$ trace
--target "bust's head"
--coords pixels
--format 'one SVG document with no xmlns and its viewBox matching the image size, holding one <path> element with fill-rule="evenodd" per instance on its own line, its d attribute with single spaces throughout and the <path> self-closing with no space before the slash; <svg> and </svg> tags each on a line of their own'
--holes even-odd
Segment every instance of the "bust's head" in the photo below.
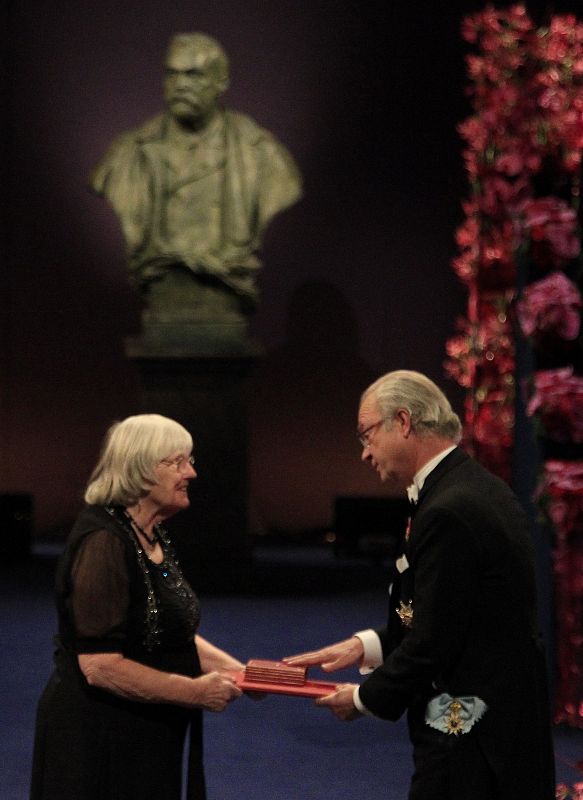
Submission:
<svg viewBox="0 0 583 800">
<path fill-rule="evenodd" d="M 169 111 L 179 124 L 194 129 L 204 127 L 216 109 L 218 99 L 228 86 L 229 78 L 228 60 L 226 54 L 218 42 L 205 34 L 198 33 L 176 34 L 171 40 L 165 62 L 164 92 Z"/>
</svg>

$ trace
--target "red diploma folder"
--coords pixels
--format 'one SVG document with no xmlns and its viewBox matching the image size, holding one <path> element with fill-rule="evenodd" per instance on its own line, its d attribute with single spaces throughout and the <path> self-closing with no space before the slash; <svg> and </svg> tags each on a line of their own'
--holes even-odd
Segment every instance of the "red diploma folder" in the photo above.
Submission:
<svg viewBox="0 0 583 800">
<path fill-rule="evenodd" d="M 245 672 L 233 672 L 232 675 L 237 685 L 241 690 L 250 692 L 269 693 L 312 698 L 316 698 L 331 694 L 336 690 L 337 684 L 330 681 L 318 681 L 306 680 L 305 684 L 296 685 L 266 682 L 267 681 L 250 681 L 245 678 Z"/>
<path fill-rule="evenodd" d="M 337 684 L 329 681 L 317 681 L 307 680 L 307 668 L 288 665 L 280 661 L 273 661 L 262 659 L 251 659 L 243 671 L 234 671 L 232 675 L 238 687 L 244 691 L 252 692 L 282 694 L 294 696 L 317 698 L 333 693 L 336 689 Z"/>
</svg>

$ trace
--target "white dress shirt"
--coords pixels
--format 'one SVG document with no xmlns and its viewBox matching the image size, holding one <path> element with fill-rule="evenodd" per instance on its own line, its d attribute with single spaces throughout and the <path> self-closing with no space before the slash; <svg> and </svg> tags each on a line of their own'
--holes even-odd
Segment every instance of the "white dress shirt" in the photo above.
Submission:
<svg viewBox="0 0 583 800">
<path fill-rule="evenodd" d="M 360 674 L 367 675 L 383 663 L 382 647 L 378 634 L 372 629 L 362 630 L 353 634 L 362 641 L 364 653 L 359 670 Z M 456 448 L 456 444 L 445 449 L 423 466 L 415 475 L 412 484 L 406 489 L 410 501 L 416 503 L 419 495 L 428 476 L 445 457 Z M 358 686 L 354 688 L 353 701 L 355 706 L 360 713 L 371 715 L 360 699 Z M 391 585 L 389 593 L 393 590 Z"/>
</svg>

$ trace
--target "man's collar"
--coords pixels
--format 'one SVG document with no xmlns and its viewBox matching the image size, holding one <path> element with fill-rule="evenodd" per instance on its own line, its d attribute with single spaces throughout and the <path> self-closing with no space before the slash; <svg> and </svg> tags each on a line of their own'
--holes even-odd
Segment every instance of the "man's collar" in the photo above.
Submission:
<svg viewBox="0 0 583 800">
<path fill-rule="evenodd" d="M 408 486 L 406 490 L 409 502 L 415 504 L 417 504 L 419 491 L 417 486 L 414 481 L 410 486 Z"/>
<path fill-rule="evenodd" d="M 445 457 L 456 448 L 455 444 L 444 449 L 424 465 L 415 475 L 413 479 L 413 483 L 406 490 L 410 502 L 417 503 L 419 495 L 424 485 L 426 478 Z"/>
</svg>

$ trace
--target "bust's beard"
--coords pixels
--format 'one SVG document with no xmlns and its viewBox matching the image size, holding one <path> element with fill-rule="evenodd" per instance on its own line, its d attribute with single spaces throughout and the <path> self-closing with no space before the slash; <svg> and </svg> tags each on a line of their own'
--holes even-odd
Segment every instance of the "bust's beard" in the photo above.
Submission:
<svg viewBox="0 0 583 800">
<path fill-rule="evenodd" d="M 168 105 L 170 112 L 175 119 L 181 123 L 190 127 L 195 127 L 203 122 L 205 118 L 204 110 L 199 102 L 188 97 L 180 96 L 182 97 L 175 97 L 170 99 Z"/>
</svg>

